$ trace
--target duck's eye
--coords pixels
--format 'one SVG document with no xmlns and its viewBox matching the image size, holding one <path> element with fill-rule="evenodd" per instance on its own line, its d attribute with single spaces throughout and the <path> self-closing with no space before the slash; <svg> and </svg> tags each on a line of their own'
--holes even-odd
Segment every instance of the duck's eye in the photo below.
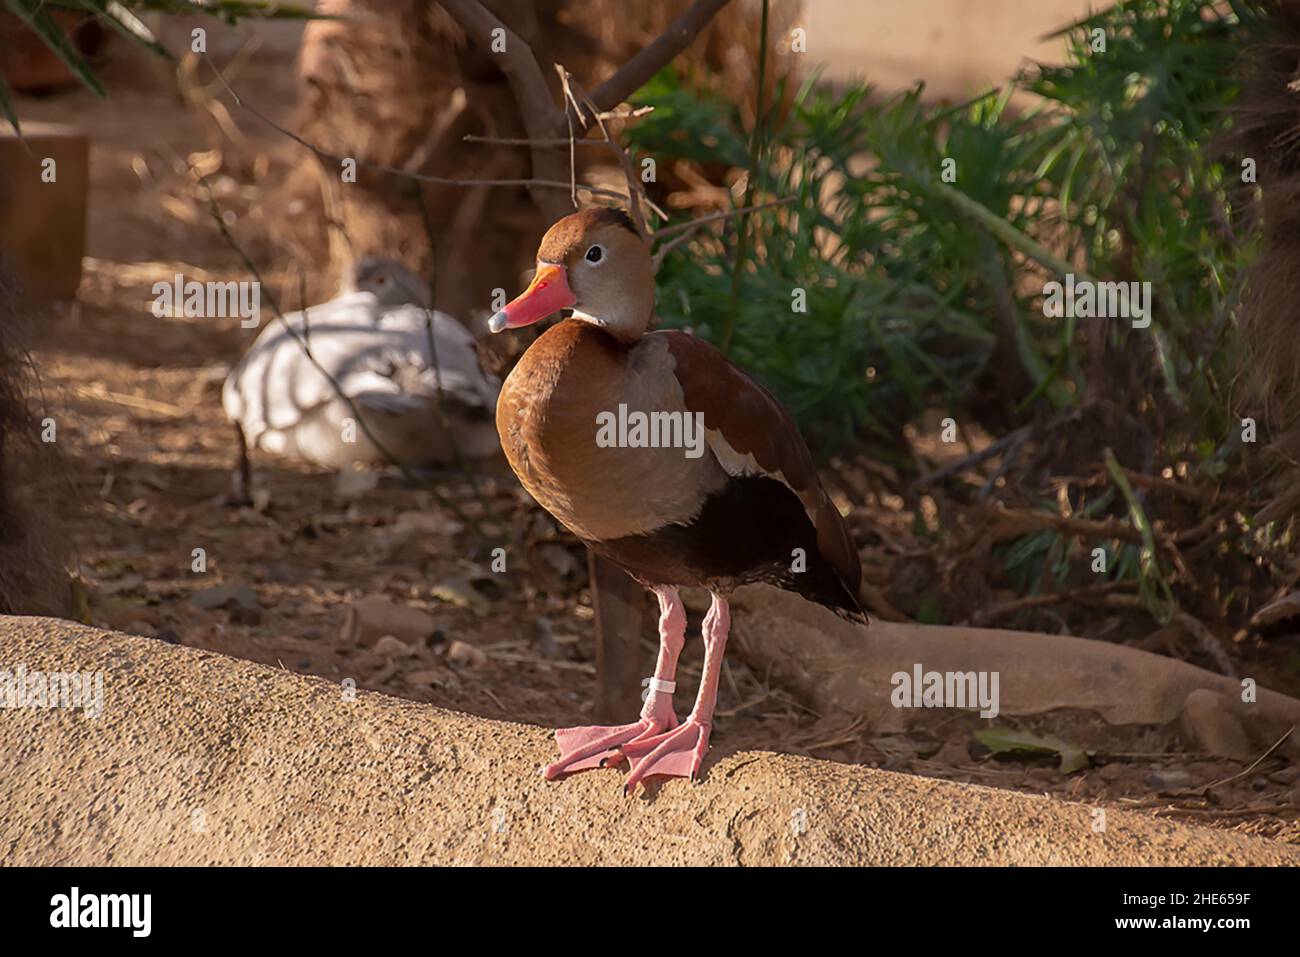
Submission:
<svg viewBox="0 0 1300 957">
<path fill-rule="evenodd" d="M 585 259 L 592 264 L 600 263 L 603 259 L 604 255 L 604 250 L 599 244 L 590 246 L 585 255 Z"/>
</svg>

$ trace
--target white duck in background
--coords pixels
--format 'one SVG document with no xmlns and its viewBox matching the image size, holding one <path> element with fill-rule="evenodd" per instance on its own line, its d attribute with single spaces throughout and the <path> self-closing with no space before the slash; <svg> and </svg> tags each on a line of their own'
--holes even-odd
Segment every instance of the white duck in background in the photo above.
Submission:
<svg viewBox="0 0 1300 957">
<path fill-rule="evenodd" d="M 494 424 L 494 409 L 501 382 L 480 369 L 472 334 L 453 317 L 427 309 L 426 287 L 414 273 L 393 260 L 372 257 L 356 262 L 339 297 L 267 324 L 226 379 L 223 390 L 223 409 L 241 431 L 247 446 L 337 469 L 355 463 L 386 463 L 385 451 L 404 464 L 415 467 L 452 463 L 457 455 L 482 459 L 500 448 Z M 338 384 L 338 391 L 305 353 L 304 341 L 318 364 Z M 366 427 L 355 421 L 358 412 Z"/>
</svg>

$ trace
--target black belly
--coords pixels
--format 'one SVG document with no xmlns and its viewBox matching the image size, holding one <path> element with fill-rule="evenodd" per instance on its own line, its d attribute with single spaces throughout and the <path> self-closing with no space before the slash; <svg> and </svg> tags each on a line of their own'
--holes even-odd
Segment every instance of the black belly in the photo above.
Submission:
<svg viewBox="0 0 1300 957">
<path fill-rule="evenodd" d="M 592 550 L 623 568 L 634 578 L 646 585 L 700 586 L 724 593 L 739 585 L 763 582 L 791 591 L 855 620 L 862 620 L 862 608 L 818 549 L 815 529 L 798 497 L 784 483 L 762 476 L 734 477 L 707 499 L 698 516 L 689 523 L 669 525 L 649 533 L 604 541 L 585 541 Z M 802 549 L 805 570 L 795 571 L 796 549 Z"/>
</svg>

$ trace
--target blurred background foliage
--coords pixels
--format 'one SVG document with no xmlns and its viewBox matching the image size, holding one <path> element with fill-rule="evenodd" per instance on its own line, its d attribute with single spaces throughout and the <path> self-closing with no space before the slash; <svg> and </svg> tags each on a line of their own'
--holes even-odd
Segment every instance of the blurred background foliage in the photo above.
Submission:
<svg viewBox="0 0 1300 957">
<path fill-rule="evenodd" d="M 1123 0 L 1060 31 L 1069 51 L 1063 65 L 1028 65 L 1007 85 L 955 106 L 930 101 L 923 87 L 886 97 L 866 83 L 836 89 L 809 77 L 792 96 L 782 89 L 750 109 L 710 90 L 707 79 L 668 68 L 634 98 L 656 110 L 627 134 L 634 149 L 665 167 L 727 163 L 732 203 L 793 198 L 672 251 L 661 269 L 659 311 L 665 325 L 692 328 L 763 379 L 786 401 L 816 449 L 851 457 L 862 450 L 894 468 L 917 535 L 950 547 L 962 522 L 957 508 L 986 498 L 1063 519 L 1123 522 L 1141 533 L 1128 542 L 1045 528 L 998 541 L 988 587 L 1025 595 L 1096 584 L 1098 577 L 1080 574 L 1095 546 L 1106 551 L 1104 583 L 1130 583 L 1156 618 L 1168 622 L 1195 576 L 1151 525 L 1150 509 L 1169 529 L 1205 516 L 1151 499 L 1148 487 L 1129 488 L 1126 472 L 1215 487 L 1227 478 L 1250 485 L 1240 439 L 1241 417 L 1250 414 L 1242 388 L 1237 313 L 1256 243 L 1255 187 L 1227 145 L 1245 45 L 1265 27 L 1261 7 L 1236 0 Z M 955 473 L 932 485 L 928 517 L 915 482 L 932 469 L 907 435 L 934 433 L 938 415 L 1017 441 L 1001 450 L 1003 464 L 981 487 Z M 1082 280 L 1151 282 L 1151 324 L 1043 315 L 1044 284 L 1067 272 Z M 1226 551 L 1253 562 L 1260 551 L 1231 544 L 1202 553 L 1215 561 Z M 923 610 L 953 593 L 946 581 L 914 605 Z M 956 607 L 922 616 L 936 620 L 964 617 Z M 1243 535 L 1257 532 L 1246 513 L 1234 516 Z M 1252 575 L 1237 565 L 1223 590 Z M 747 148 L 756 127 L 761 140 L 751 166 Z M 1270 526 L 1268 548 L 1290 539 Z M 794 290 L 806 297 L 806 312 L 792 308 Z M 1235 599 L 1219 594 L 1215 618 Z M 1273 583 L 1293 577 L 1288 559 Z"/>
<path fill-rule="evenodd" d="M 171 59 L 173 54 L 160 44 L 139 14 L 201 14 L 232 24 L 247 18 L 285 19 L 314 19 L 309 2 L 297 3 L 274 0 L 3 0 L 4 7 L 26 24 L 87 88 L 101 97 L 106 95 L 104 88 L 74 39 L 59 18 L 58 13 L 79 15 L 150 49 L 156 54 Z M 4 80 L 0 76 L 0 113 L 17 129 L 19 124 L 10 92 Z"/>
<path fill-rule="evenodd" d="M 728 351 L 771 383 L 824 447 L 840 448 L 865 439 L 890 456 L 902 426 L 936 403 L 955 414 L 989 411 L 998 427 L 1042 408 L 1066 410 L 1105 390 L 1137 412 L 1156 405 L 1172 429 L 1161 436 L 1174 447 L 1197 441 L 1202 458 L 1226 438 L 1226 390 L 1232 377 L 1231 326 L 1242 264 L 1252 255 L 1233 194 L 1240 167 L 1213 148 L 1237 89 L 1232 68 L 1251 8 L 1196 0 L 1127 1 L 1065 28 L 1071 54 L 1065 66 L 1028 67 L 1007 89 L 990 91 L 956 107 L 927 103 L 923 88 L 882 98 L 867 84 L 833 91 L 809 77 L 788 107 L 768 107 L 758 169 L 747 171 L 749 133 L 741 107 L 667 69 L 634 98 L 656 110 L 627 134 L 633 148 L 660 163 L 728 164 L 757 182 L 760 200 L 794 196 L 794 203 L 748 215 L 751 244 L 740 293 L 743 303 Z M 1156 311 L 1150 329 L 1107 322 L 1105 360 L 1089 368 L 1083 321 L 1048 319 L 1041 309 L 1042 285 L 1056 272 L 1034 254 L 1046 248 L 1083 278 L 1152 281 Z M 731 268 L 739 233 L 733 228 L 684 245 L 667 258 L 660 277 L 662 319 L 721 343 L 729 314 Z M 1031 108 L 1011 110 L 1012 92 L 1033 94 Z M 792 309 L 793 289 L 807 293 L 807 312 Z M 1099 29 L 1106 45 L 1104 54 L 1091 49 Z"/>
</svg>

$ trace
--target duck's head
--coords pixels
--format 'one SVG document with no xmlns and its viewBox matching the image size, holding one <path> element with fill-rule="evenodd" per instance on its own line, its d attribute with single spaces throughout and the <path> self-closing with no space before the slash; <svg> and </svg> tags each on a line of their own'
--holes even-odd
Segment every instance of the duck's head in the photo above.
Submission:
<svg viewBox="0 0 1300 957">
<path fill-rule="evenodd" d="M 395 260 L 379 256 L 368 256 L 353 263 L 344 281 L 343 288 L 344 293 L 364 291 L 372 293 L 380 306 L 400 306 L 410 304 L 429 307 L 428 286 L 411 270 Z"/>
<path fill-rule="evenodd" d="M 565 308 L 573 308 L 573 318 L 595 324 L 624 342 L 634 341 L 646 331 L 653 313 L 655 289 L 652 259 L 647 244 L 640 238 L 626 213 L 612 208 L 593 208 L 563 218 L 550 228 L 539 245 L 536 274 L 526 290 L 489 319 L 489 327 L 492 332 L 529 325 Z"/>
</svg>

